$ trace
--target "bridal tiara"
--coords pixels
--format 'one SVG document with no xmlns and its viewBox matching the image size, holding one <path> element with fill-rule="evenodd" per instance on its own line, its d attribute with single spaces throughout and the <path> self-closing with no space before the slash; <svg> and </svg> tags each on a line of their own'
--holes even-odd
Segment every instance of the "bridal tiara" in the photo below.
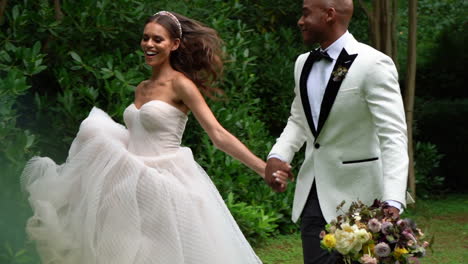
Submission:
<svg viewBox="0 0 468 264">
<path fill-rule="evenodd" d="M 179 30 L 179 37 L 181 40 L 182 36 L 182 28 L 180 22 L 175 15 L 170 12 L 166 11 L 160 11 L 156 13 L 152 16 L 167 16 L 171 19 L 173 20 L 173 21 L 177 26 Z"/>
</svg>

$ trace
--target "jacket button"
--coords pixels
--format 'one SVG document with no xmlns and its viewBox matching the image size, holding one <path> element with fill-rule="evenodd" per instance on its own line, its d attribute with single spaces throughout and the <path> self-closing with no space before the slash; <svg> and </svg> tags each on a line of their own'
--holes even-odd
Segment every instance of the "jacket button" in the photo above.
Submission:
<svg viewBox="0 0 468 264">
<path fill-rule="evenodd" d="M 317 149 L 321 148 L 320 147 L 320 144 L 319 143 L 315 143 L 314 147 Z"/>
</svg>

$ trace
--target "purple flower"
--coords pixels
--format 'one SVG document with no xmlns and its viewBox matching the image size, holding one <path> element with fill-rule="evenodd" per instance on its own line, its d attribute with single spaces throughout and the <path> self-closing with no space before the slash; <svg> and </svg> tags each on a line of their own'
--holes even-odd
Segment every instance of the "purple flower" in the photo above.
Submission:
<svg viewBox="0 0 468 264">
<path fill-rule="evenodd" d="M 374 253 L 379 257 L 386 257 L 390 255 L 391 251 L 389 245 L 384 242 L 380 242 L 382 243 L 377 244 L 374 249 Z"/>
<path fill-rule="evenodd" d="M 403 229 L 411 228 L 412 224 L 410 219 L 401 219 L 399 220 L 398 220 L 396 224 L 402 229 L 405 230 Z"/>
<path fill-rule="evenodd" d="M 361 258 L 361 260 L 360 258 L 361 263 L 366 264 L 377 264 L 377 259 L 372 257 L 367 254 L 364 254 Z"/>
<path fill-rule="evenodd" d="M 402 234 L 406 239 L 411 240 L 415 242 L 417 241 L 412 232 L 410 229 L 405 229 L 402 233 Z"/>
<path fill-rule="evenodd" d="M 390 222 L 384 222 L 381 227 L 382 233 L 386 235 L 387 235 L 391 233 L 393 228 L 393 224 Z"/>
<path fill-rule="evenodd" d="M 325 237 L 326 233 L 326 232 L 322 230 L 319 236 L 321 240 L 322 239 Z"/>
<path fill-rule="evenodd" d="M 371 218 L 373 219 L 370 219 L 368 223 L 368 227 L 371 232 L 375 233 L 379 232 L 381 228 L 381 223 L 375 218 Z"/>
</svg>

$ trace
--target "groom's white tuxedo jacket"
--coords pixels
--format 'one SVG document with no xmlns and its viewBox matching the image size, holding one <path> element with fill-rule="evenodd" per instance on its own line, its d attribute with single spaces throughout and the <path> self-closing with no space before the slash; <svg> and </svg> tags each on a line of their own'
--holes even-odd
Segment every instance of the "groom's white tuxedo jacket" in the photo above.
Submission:
<svg viewBox="0 0 468 264">
<path fill-rule="evenodd" d="M 317 128 L 313 123 L 307 88 L 307 79 L 313 65 L 313 60 L 309 53 L 302 54 L 297 59 L 294 70 L 295 84 L 295 95 L 287 125 L 269 155 L 279 155 L 290 163 L 296 153 L 306 141 L 305 159 L 297 177 L 292 216 L 294 223 L 299 219 L 314 181 L 316 182 L 317 193 L 324 218 L 329 222 L 338 215 L 336 208 L 343 200 L 347 201 L 345 208 L 358 199 L 370 205 L 374 199 L 399 201 L 405 207 L 408 164 L 406 127 L 404 110 L 398 82 L 397 72 L 393 61 L 386 55 L 356 40 L 350 36 L 336 62 L 322 101 Z M 341 68 L 347 70 L 345 76 L 339 73 Z"/>
</svg>

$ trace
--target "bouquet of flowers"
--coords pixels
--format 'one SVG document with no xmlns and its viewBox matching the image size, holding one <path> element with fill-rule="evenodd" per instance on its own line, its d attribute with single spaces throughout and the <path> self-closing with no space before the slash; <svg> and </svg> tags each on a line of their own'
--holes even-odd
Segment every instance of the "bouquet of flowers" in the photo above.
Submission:
<svg viewBox="0 0 468 264">
<path fill-rule="evenodd" d="M 384 213 L 385 204 L 375 199 L 373 206 L 367 206 L 359 201 L 353 202 L 347 212 L 343 211 L 344 200 L 336 209 L 344 212 L 324 228 L 327 230 L 321 232 L 321 247 L 330 251 L 335 250 L 343 256 L 343 261 L 348 264 L 354 261 L 365 264 L 400 264 L 419 263 L 418 259 L 424 256 L 430 243 L 424 240 L 424 234 L 411 219 L 395 219 L 388 216 Z"/>
</svg>

